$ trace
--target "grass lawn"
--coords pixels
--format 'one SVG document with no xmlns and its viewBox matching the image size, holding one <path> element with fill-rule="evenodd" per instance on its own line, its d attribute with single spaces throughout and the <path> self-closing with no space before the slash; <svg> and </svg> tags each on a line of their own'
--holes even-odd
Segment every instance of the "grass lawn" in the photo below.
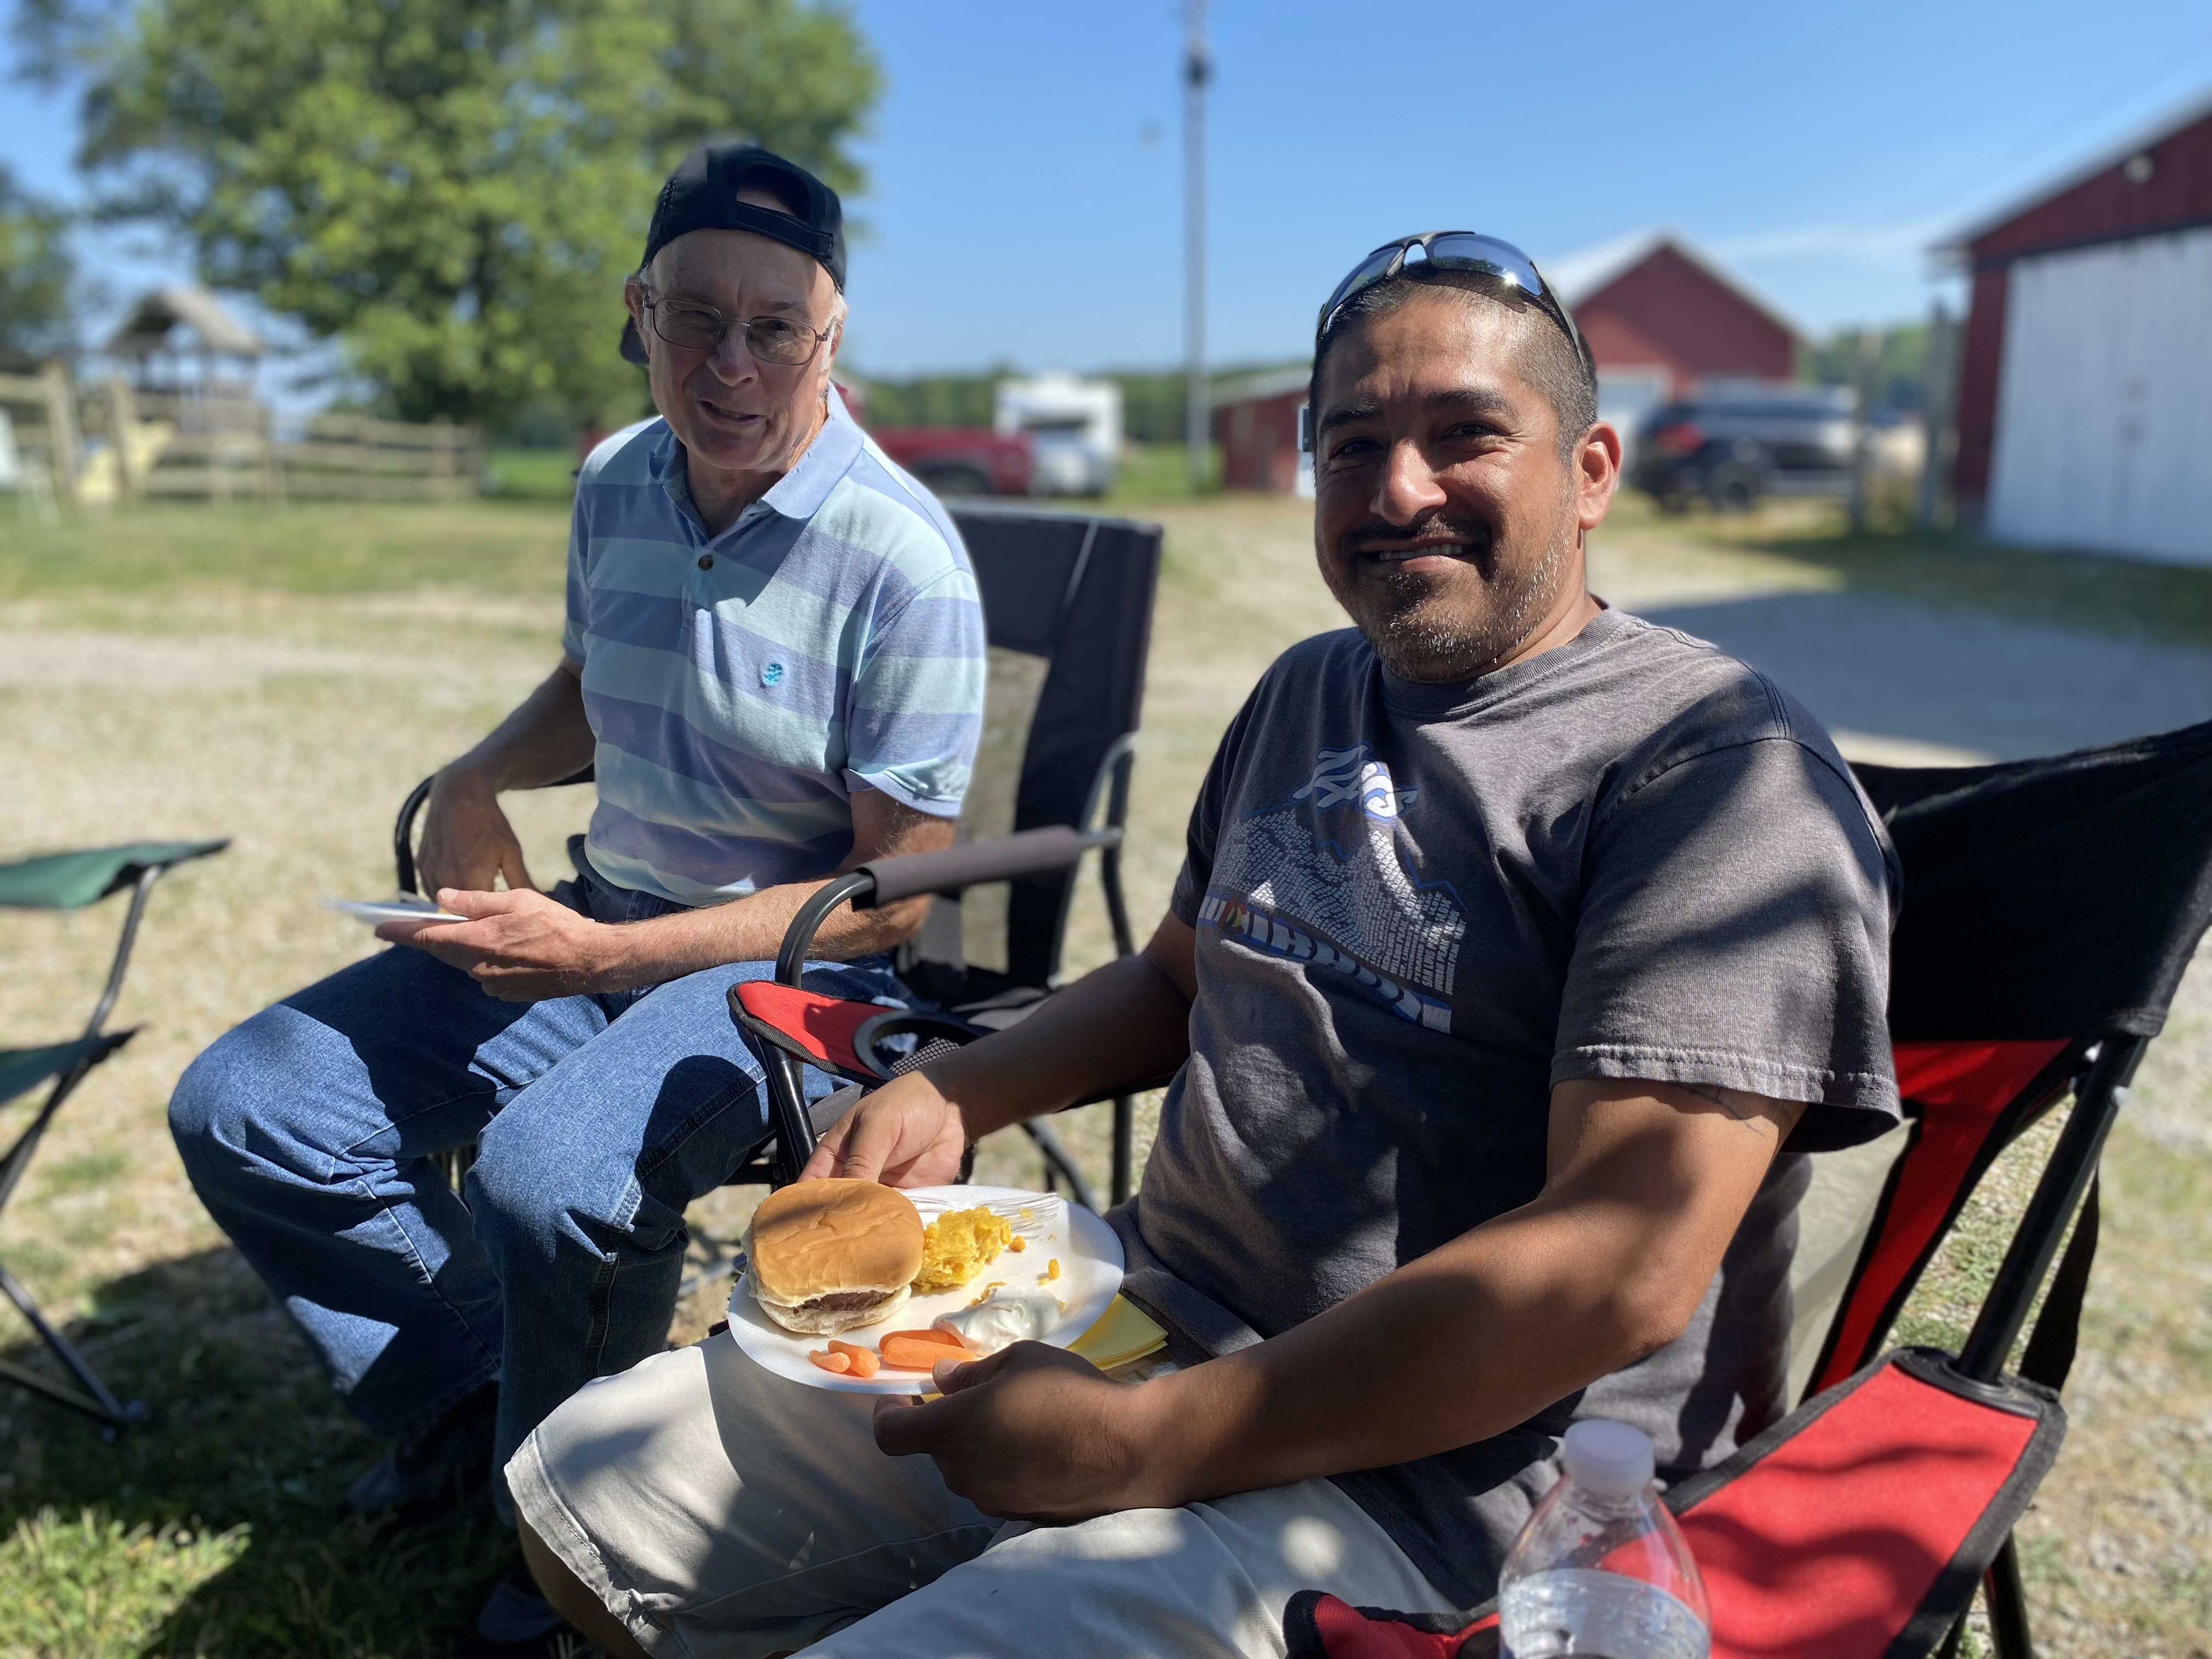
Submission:
<svg viewBox="0 0 2212 1659">
<path fill-rule="evenodd" d="M 253 1010 L 375 948 L 356 925 L 316 907 L 325 895 L 387 890 L 389 815 L 412 782 L 476 738 L 549 670 L 556 650 L 565 538 L 564 478 L 453 505 L 264 508 L 173 506 L 0 533 L 0 857 L 135 837 L 234 836 L 230 852 L 180 872 L 157 892 L 118 1023 L 147 1028 L 68 1108 L 0 1225 L 0 1255 L 80 1339 L 120 1393 L 153 1406 L 152 1425 L 116 1443 L 20 1392 L 0 1389 L 0 1656 L 440 1655 L 452 1651 L 506 1547 L 481 1515 L 403 1533 L 337 1519 L 341 1490 L 377 1449 L 333 1402 L 287 1322 L 205 1217 L 185 1183 L 162 1122 L 167 1092 L 193 1053 Z M 2025 1537 L 2048 1649 L 2081 1655 L 2199 1654 L 2212 1609 L 2201 1547 L 2212 1510 L 2212 1024 L 2191 985 L 2172 1040 L 2154 1050 L 2108 1160 L 2106 1248 L 2070 1401 L 2075 1430 Z M 1850 541 L 1819 517 L 1668 520 L 1630 502 L 1597 542 L 1599 586 L 1632 606 L 1688 594 L 1861 586 L 2039 622 L 2190 643 L 2212 642 L 2212 583 L 2204 574 L 1987 550 L 1962 542 Z M 1218 735 L 1265 664 L 1286 643 L 1341 621 L 1311 568 L 1305 503 L 1236 498 L 1113 502 L 1170 528 L 1136 785 L 1128 877 L 1139 928 L 1161 909 L 1179 861 L 1184 816 Z M 0 915 L 0 1048 L 50 1041 L 82 1023 L 120 916 L 118 900 L 85 915 Z M 2008 1218 L 1983 1206 L 1910 1315 L 1913 1334 L 1940 1339 L 1960 1324 Z M 588 810 L 580 791 L 544 791 L 511 804 L 541 881 L 565 872 L 560 843 Z M 1070 967 L 1103 959 L 1103 908 L 1087 889 L 1075 908 Z M 1106 1137 L 1103 1108 L 1071 1115 L 1066 1131 L 1103 1184 Z M 1033 1182 L 1035 1160 L 1014 1137 L 986 1148 L 985 1175 Z M 751 1201 L 739 1188 L 702 1202 L 694 1222 L 726 1238 Z M 714 1318 L 723 1287 L 708 1283 L 678 1314 L 679 1339 Z M 0 1352 L 22 1358 L 20 1327 L 0 1315 Z M 2025 1190 L 2017 1158 L 1999 1170 L 1992 1192 Z"/>
</svg>

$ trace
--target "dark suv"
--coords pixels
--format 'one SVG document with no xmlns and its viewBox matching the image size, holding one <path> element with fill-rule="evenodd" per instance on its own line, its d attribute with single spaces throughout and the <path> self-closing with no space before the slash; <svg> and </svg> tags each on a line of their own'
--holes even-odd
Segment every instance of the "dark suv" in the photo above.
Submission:
<svg viewBox="0 0 2212 1659">
<path fill-rule="evenodd" d="M 1632 481 L 1669 511 L 1681 512 L 1701 496 L 1719 512 L 1744 512 L 1766 495 L 1844 495 L 1849 492 L 1851 477 L 1854 394 L 1848 387 L 1778 386 L 1723 392 L 1662 406 L 1639 427 Z"/>
</svg>

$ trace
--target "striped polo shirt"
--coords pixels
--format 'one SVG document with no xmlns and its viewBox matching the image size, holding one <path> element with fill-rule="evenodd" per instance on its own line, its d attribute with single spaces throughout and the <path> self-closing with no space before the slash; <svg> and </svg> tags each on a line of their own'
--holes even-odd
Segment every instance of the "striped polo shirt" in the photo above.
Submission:
<svg viewBox="0 0 2212 1659">
<path fill-rule="evenodd" d="M 831 873 L 853 848 L 852 793 L 874 788 L 924 813 L 952 817 L 962 805 L 980 735 L 986 675 L 985 627 L 974 579 L 958 533 L 937 501 L 878 450 L 833 396 L 827 422 L 795 466 L 721 534 L 708 536 L 691 505 L 675 434 L 657 417 L 614 434 L 594 450 L 578 475 L 568 567 L 564 652 L 580 665 L 585 712 L 594 735 L 598 801 L 586 842 L 591 865 L 609 881 L 688 905 L 702 905 Z"/>
</svg>

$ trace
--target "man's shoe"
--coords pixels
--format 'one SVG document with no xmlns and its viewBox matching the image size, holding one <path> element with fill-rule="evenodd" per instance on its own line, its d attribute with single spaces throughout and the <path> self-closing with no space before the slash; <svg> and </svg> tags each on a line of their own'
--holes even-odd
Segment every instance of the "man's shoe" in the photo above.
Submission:
<svg viewBox="0 0 2212 1659">
<path fill-rule="evenodd" d="M 603 1651 L 568 1625 L 541 1594 L 520 1555 L 513 1560 L 493 1587 L 477 1616 L 471 1642 L 466 1649 L 468 1659 L 604 1659 Z"/>
<path fill-rule="evenodd" d="M 454 1507 L 489 1482 L 498 1400 L 497 1383 L 486 1384 L 453 1407 L 427 1431 L 402 1442 L 356 1479 L 347 1490 L 345 1507 L 353 1515 L 367 1519 L 391 1516 L 406 1521 Z"/>
</svg>

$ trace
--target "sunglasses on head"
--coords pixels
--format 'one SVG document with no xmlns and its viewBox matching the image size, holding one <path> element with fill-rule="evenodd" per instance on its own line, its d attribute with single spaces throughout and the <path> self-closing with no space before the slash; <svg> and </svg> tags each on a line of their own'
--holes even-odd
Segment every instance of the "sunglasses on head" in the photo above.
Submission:
<svg viewBox="0 0 2212 1659">
<path fill-rule="evenodd" d="M 1590 354 L 1569 312 L 1529 257 L 1513 245 L 1478 233 L 1441 230 L 1399 239 L 1372 250 L 1337 286 L 1319 313 L 1316 337 L 1316 356 L 1343 307 L 1362 292 L 1411 273 L 1426 270 L 1473 272 L 1495 280 L 1500 286 L 1520 290 L 1560 328 L 1586 367 L 1595 373 Z M 1307 410 L 1304 447 L 1311 451 L 1310 409 Z"/>
</svg>

